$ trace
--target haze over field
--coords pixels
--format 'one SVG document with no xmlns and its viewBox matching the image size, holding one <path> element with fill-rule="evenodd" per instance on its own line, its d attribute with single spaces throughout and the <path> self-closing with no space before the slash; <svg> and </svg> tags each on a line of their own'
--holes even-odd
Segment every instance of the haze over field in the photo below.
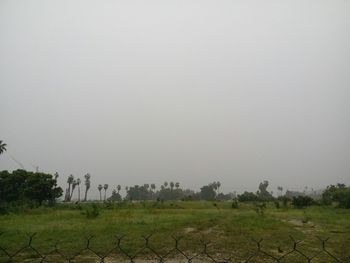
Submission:
<svg viewBox="0 0 350 263">
<path fill-rule="evenodd" d="M 350 185 L 350 2 L 337 0 L 231 1 L 226 0 L 132 1 L 92 1 L 88 0 L 68 1 L 24 1 L 2 0 L 0 4 L 0 114 L 1 126 L 0 139 L 7 143 L 7 152 L 0 157 L 0 170 L 19 168 L 13 157 L 30 170 L 36 165 L 45 172 L 59 172 L 62 186 L 69 174 L 82 178 L 88 171 L 92 176 L 92 189 L 96 191 L 97 184 L 109 183 L 110 187 L 149 183 L 161 184 L 165 181 L 179 181 L 183 187 L 197 189 L 208 182 L 221 181 L 223 191 L 256 190 L 260 181 L 269 179 L 273 192 L 278 184 L 290 189 L 301 189 L 306 185 L 316 189 L 339 182 Z"/>
</svg>

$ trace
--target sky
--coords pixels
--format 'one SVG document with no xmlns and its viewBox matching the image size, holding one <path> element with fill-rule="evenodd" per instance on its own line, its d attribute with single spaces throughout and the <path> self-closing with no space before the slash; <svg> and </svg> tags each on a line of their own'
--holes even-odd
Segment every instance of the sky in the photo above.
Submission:
<svg viewBox="0 0 350 263">
<path fill-rule="evenodd" d="M 34 170 L 37 165 L 40 171 L 60 174 L 59 183 L 65 188 L 68 174 L 82 178 L 85 173 L 91 173 L 94 193 L 98 184 L 108 183 L 110 187 L 149 183 L 161 184 L 166 181 L 180 182 L 181 187 L 196 189 L 213 181 L 221 181 L 223 192 L 256 191 L 261 180 L 269 180 L 272 192 L 279 186 L 293 190 L 308 188 L 320 189 L 330 184 L 350 182 L 350 2 L 345 0 L 180 0 L 173 1 L 155 0 L 119 0 L 115 1 L 85 0 L 36 0 L 32 1 L 0 0 L 0 139 L 7 143 L 7 152 L 0 156 L 0 170 L 12 170 L 20 168 L 19 161 L 27 170 Z"/>
</svg>

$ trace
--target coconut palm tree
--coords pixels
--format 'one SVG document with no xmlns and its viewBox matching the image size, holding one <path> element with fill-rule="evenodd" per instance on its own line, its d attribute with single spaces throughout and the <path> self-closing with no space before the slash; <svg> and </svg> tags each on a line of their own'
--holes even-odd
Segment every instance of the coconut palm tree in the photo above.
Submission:
<svg viewBox="0 0 350 263">
<path fill-rule="evenodd" d="M 101 191 L 103 188 L 101 184 L 98 185 L 98 190 L 100 194 L 100 201 L 102 201 L 102 198 Z"/>
<path fill-rule="evenodd" d="M 84 175 L 85 179 L 85 188 L 86 186 L 85 190 L 85 194 L 84 201 L 87 201 L 87 193 L 90 188 L 91 184 L 90 179 L 91 177 L 89 173 L 85 174 L 87 175 Z"/>
<path fill-rule="evenodd" d="M 72 186 L 72 190 L 70 196 L 70 201 L 72 199 L 74 190 L 76 187 L 78 183 L 77 184 L 77 180 L 73 180 Z"/>
<path fill-rule="evenodd" d="M 180 186 L 179 182 L 176 182 L 175 185 L 176 189 L 179 189 L 179 185 Z"/>
<path fill-rule="evenodd" d="M 67 190 L 66 191 L 65 201 L 70 201 L 71 199 L 71 184 L 72 186 L 74 181 L 74 177 L 72 174 L 68 177 L 67 182 L 69 186 Z"/>
<path fill-rule="evenodd" d="M 219 191 L 221 184 L 218 180 L 216 183 L 217 187 L 217 192 L 219 196 Z"/>
<path fill-rule="evenodd" d="M 283 192 L 283 187 L 282 186 L 278 186 L 277 189 L 279 192 L 280 190 L 280 196 L 282 196 Z"/>
<path fill-rule="evenodd" d="M 104 201 L 106 201 L 106 192 L 108 188 L 108 184 L 104 184 L 104 186 L 103 187 L 105 192 L 104 197 Z"/>
<path fill-rule="evenodd" d="M 79 178 L 77 179 L 78 193 L 78 202 L 80 202 L 80 187 L 81 179 Z"/>
<path fill-rule="evenodd" d="M 164 187 L 166 188 L 168 186 L 168 182 L 164 182 Z"/>
<path fill-rule="evenodd" d="M 175 185 L 174 182 L 170 182 L 170 187 L 172 192 Z"/>
<path fill-rule="evenodd" d="M 4 141 L 0 140 L 0 155 L 4 153 L 3 152 L 7 150 L 6 148 L 7 146 L 8 145 L 2 142 Z"/>
</svg>

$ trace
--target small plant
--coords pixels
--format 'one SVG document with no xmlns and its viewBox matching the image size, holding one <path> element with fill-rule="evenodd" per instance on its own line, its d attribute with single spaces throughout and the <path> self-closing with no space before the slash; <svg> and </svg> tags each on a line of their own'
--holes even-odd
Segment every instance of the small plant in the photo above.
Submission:
<svg viewBox="0 0 350 263">
<path fill-rule="evenodd" d="M 301 208 L 306 207 L 312 205 L 314 200 L 311 197 L 307 196 L 296 196 L 298 197 L 293 197 L 292 203 L 295 208 Z"/>
<path fill-rule="evenodd" d="M 302 223 L 306 224 L 307 223 L 308 223 L 310 219 L 307 215 L 305 209 L 303 212 L 303 216 Z"/>
<path fill-rule="evenodd" d="M 100 213 L 100 210 L 97 204 L 92 204 L 91 207 L 90 207 L 86 210 L 85 214 L 87 218 L 92 219 L 98 217 Z"/>
<path fill-rule="evenodd" d="M 256 204 L 256 208 L 255 209 L 256 213 L 260 216 L 264 216 L 265 215 L 266 203 L 264 202 L 262 203 L 260 203 Z"/>
<path fill-rule="evenodd" d="M 277 209 L 280 209 L 280 202 L 278 201 L 274 201 L 274 204 Z"/>
<path fill-rule="evenodd" d="M 289 198 L 285 196 L 281 197 L 283 208 L 287 209 L 288 207 L 289 202 L 291 201 L 290 198 Z"/>
<path fill-rule="evenodd" d="M 231 206 L 233 210 L 234 209 L 238 209 L 239 208 L 238 201 L 235 199 L 234 199 Z"/>
</svg>

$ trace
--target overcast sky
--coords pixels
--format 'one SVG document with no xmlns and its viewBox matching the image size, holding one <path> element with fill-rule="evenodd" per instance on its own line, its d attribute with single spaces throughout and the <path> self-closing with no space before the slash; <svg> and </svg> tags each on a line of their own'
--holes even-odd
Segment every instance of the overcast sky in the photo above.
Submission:
<svg viewBox="0 0 350 263">
<path fill-rule="evenodd" d="M 223 192 L 248 190 L 255 191 L 260 181 L 269 179 L 273 192 L 279 184 L 286 189 L 320 188 L 339 182 L 350 184 L 350 2 L 345 0 L 196 0 L 100 1 L 82 0 L 30 1 L 0 0 L 0 139 L 7 143 L 7 152 L 0 156 L 0 169 L 13 170 L 19 168 L 13 157 L 31 171 L 37 164 L 45 172 L 59 172 L 62 184 L 70 173 L 81 178 L 88 172 L 92 174 L 92 187 L 106 183 L 111 187 L 148 183 L 160 184 L 166 181 L 179 181 L 182 187 L 196 188 L 213 181 L 221 181 Z"/>
</svg>

